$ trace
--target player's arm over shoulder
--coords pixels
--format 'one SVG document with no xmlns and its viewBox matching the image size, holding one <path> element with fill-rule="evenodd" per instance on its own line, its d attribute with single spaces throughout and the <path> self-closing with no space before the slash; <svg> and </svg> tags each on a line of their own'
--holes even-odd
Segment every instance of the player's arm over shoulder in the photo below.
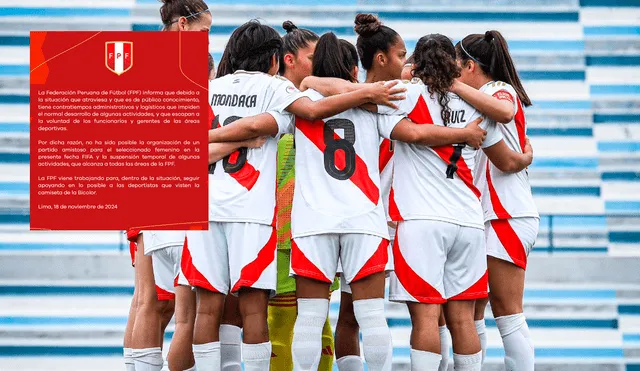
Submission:
<svg viewBox="0 0 640 371">
<path fill-rule="evenodd" d="M 394 80 L 392 81 L 398 84 L 394 87 L 396 88 L 405 90 L 404 95 L 406 99 L 395 101 L 396 108 L 390 107 L 387 105 L 377 105 L 377 112 L 386 115 L 408 115 L 416 105 L 421 95 L 425 90 L 425 85 L 418 78 L 414 78 L 411 80 Z"/>
<path fill-rule="evenodd" d="M 527 142 L 523 153 L 512 150 L 506 143 L 501 134 L 499 136 L 495 133 L 500 133 L 500 130 L 495 126 L 499 125 L 491 120 L 487 122 L 486 130 L 488 134 L 486 139 L 482 146 L 485 153 L 491 162 L 500 170 L 506 173 L 515 173 L 523 170 L 531 164 L 533 160 L 533 151 L 531 145 Z"/>
<path fill-rule="evenodd" d="M 459 96 L 477 109 L 486 116 L 500 123 L 508 123 L 513 120 L 515 113 L 515 91 L 507 84 L 499 82 L 493 82 L 483 91 L 478 90 L 457 80 L 452 85 L 451 91 Z"/>
</svg>

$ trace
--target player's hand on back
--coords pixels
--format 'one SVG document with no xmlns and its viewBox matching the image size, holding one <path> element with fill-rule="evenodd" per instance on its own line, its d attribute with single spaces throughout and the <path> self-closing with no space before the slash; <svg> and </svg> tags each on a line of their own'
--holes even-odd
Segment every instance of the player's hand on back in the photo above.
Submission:
<svg viewBox="0 0 640 371">
<path fill-rule="evenodd" d="M 478 125 L 483 121 L 484 117 L 479 117 L 467 125 L 463 130 L 467 130 L 467 138 L 466 143 L 470 146 L 474 147 L 475 149 L 479 149 L 484 141 L 487 134 L 486 130 L 483 129 Z"/>
<path fill-rule="evenodd" d="M 395 109 L 399 108 L 392 102 L 402 100 L 406 98 L 402 93 L 406 92 L 406 88 L 399 87 L 395 87 L 398 83 L 398 81 L 393 81 L 391 82 L 381 82 L 368 84 L 366 88 L 370 97 L 370 102 L 379 105 L 384 105 Z"/>
<path fill-rule="evenodd" d="M 268 138 L 264 136 L 262 137 L 258 137 L 245 141 L 245 146 L 249 148 L 258 148 L 265 144 L 265 143 Z"/>
</svg>

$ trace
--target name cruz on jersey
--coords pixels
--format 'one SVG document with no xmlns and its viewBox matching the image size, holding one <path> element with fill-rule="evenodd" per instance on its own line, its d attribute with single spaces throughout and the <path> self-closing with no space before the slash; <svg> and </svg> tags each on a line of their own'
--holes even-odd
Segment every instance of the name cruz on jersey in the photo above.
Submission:
<svg viewBox="0 0 640 371">
<path fill-rule="evenodd" d="M 478 164 L 474 176 L 475 182 L 482 194 L 482 203 L 485 221 L 497 219 L 509 219 L 515 217 L 539 217 L 537 209 L 532 194 L 527 171 L 523 170 L 517 173 L 504 173 L 491 163 L 485 154 L 480 150 L 477 159 Z M 479 90 L 498 99 L 508 101 L 513 104 L 515 114 L 513 120 L 506 124 L 497 124 L 498 128 L 502 134 L 507 145 L 512 150 L 519 153 L 524 153 L 526 137 L 526 120 L 523 107 L 521 102 L 512 86 L 503 82 L 489 82 Z"/>
<path fill-rule="evenodd" d="M 380 137 L 390 139 L 391 132 L 404 116 L 378 115 L 356 107 L 326 119 L 312 122 L 296 117 L 295 141 L 296 145 L 295 167 L 296 171 L 292 218 L 292 233 L 294 238 L 316 234 L 333 233 L 366 233 L 389 239 L 380 187 L 379 154 Z M 324 97 L 315 90 L 310 89 L 301 94 L 316 102 Z"/>
<path fill-rule="evenodd" d="M 481 194 L 474 184 L 473 174 L 476 152 L 472 147 L 461 144 L 433 147 L 397 142 L 394 151 L 394 165 L 393 184 L 389 204 L 389 212 L 392 219 L 398 221 L 413 219 L 424 219 L 444 221 L 470 227 L 483 228 L 482 208 L 479 200 Z M 456 128 L 463 128 L 482 115 L 476 109 L 454 94 L 449 93 L 449 101 L 450 114 L 443 120 L 441 113 L 442 109 L 435 94 L 431 95 L 420 79 L 414 79 L 410 82 L 402 82 L 395 87 L 406 87 L 406 99 L 396 102 L 398 109 L 378 105 L 378 112 L 385 114 L 403 114 L 417 124 L 431 124 Z M 488 132 L 481 148 L 487 148 L 502 140 L 502 135 L 492 120 L 484 120 L 479 126 Z"/>
<path fill-rule="evenodd" d="M 236 71 L 235 73 L 211 81 L 209 87 L 209 98 L 214 117 L 212 124 L 213 128 L 230 125 L 239 119 L 267 112 L 273 116 L 279 128 L 279 132 L 276 137 L 268 139 L 262 147 L 252 149 L 242 148 L 227 156 L 209 167 L 209 220 L 220 222 L 251 222 L 263 224 L 273 224 L 274 219 L 276 184 L 277 139 L 281 134 L 293 132 L 293 116 L 283 110 L 299 97 L 299 92 L 289 80 L 279 76 L 273 76 L 259 72 Z"/>
</svg>

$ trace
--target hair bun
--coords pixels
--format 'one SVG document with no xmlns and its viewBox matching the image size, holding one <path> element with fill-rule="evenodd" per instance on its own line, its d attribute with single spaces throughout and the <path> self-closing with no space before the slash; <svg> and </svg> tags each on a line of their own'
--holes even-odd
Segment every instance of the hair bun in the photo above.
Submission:
<svg viewBox="0 0 640 371">
<path fill-rule="evenodd" d="M 364 37 L 369 36 L 375 33 L 380 29 L 381 23 L 379 19 L 375 15 L 371 14 L 358 14 L 355 19 L 355 25 L 354 29 L 356 33 Z"/>
<path fill-rule="evenodd" d="M 174 2 L 176 0 L 159 0 L 163 3 L 166 4 L 170 4 Z"/>
<path fill-rule="evenodd" d="M 494 36 L 493 31 L 486 31 L 484 36 L 484 40 L 487 42 L 490 42 L 494 40 Z"/>
<path fill-rule="evenodd" d="M 289 33 L 299 28 L 294 24 L 294 23 L 289 20 L 288 20 L 284 22 L 283 22 L 282 26 L 284 30 L 288 33 Z"/>
</svg>

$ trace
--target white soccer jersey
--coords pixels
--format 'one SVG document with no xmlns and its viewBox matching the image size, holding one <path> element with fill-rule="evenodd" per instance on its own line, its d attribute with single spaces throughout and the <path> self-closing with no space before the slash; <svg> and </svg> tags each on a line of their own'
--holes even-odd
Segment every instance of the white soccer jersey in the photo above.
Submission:
<svg viewBox="0 0 640 371">
<path fill-rule="evenodd" d="M 477 158 L 478 163 L 474 175 L 475 183 L 482 194 L 482 203 L 485 221 L 497 219 L 508 219 L 518 217 L 539 217 L 537 209 L 532 194 L 527 171 L 523 170 L 517 173 L 504 173 L 492 164 L 484 153 L 480 151 Z M 507 100 L 513 104 L 515 115 L 513 120 L 507 124 L 496 124 L 510 149 L 519 153 L 523 153 L 525 145 L 526 133 L 526 119 L 522 104 L 512 86 L 503 82 L 488 82 L 480 90 L 501 100 Z"/>
<path fill-rule="evenodd" d="M 236 71 L 236 73 L 212 80 L 209 86 L 209 97 L 214 116 L 213 128 L 232 124 L 238 119 L 267 112 L 273 115 L 279 125 L 279 134 L 274 138 L 269 138 L 262 147 L 253 149 L 242 148 L 209 167 L 209 220 L 220 222 L 250 222 L 264 224 L 272 224 L 274 220 L 276 180 L 277 139 L 281 134 L 293 132 L 292 115 L 283 111 L 287 107 L 299 97 L 299 92 L 289 80 L 279 76 L 273 76 L 259 72 Z"/>
<path fill-rule="evenodd" d="M 483 229 L 484 225 L 482 209 L 480 201 L 480 191 L 475 187 L 473 178 L 476 150 L 463 144 L 434 147 L 397 142 L 394 151 L 393 197 L 390 200 L 390 213 L 393 220 L 398 221 L 414 219 L 423 219 L 436 220 L 454 223 L 459 225 Z M 410 82 L 404 82 L 396 86 L 407 88 L 406 99 L 396 102 L 397 110 L 384 106 L 378 106 L 379 113 L 387 114 L 404 114 L 417 124 L 432 124 L 444 126 L 440 106 L 435 93 L 432 97 L 424 84 L 419 79 L 414 79 Z M 454 94 L 450 94 L 449 106 L 451 111 L 447 126 L 454 128 L 463 128 L 481 115 L 476 109 Z M 486 120 L 479 125 L 488 132 L 482 148 L 490 147 L 503 139 L 494 122 Z"/>
<path fill-rule="evenodd" d="M 389 239 L 385 214 L 380 192 L 379 149 L 380 137 L 389 138 L 395 126 L 404 117 L 379 115 L 357 108 L 348 110 L 325 120 L 312 122 L 297 118 L 295 125 L 296 167 L 295 188 L 292 210 L 292 234 L 293 238 L 319 234 L 334 233 L 366 233 Z M 322 95 L 313 90 L 306 90 L 304 95 L 315 101 L 322 99 Z"/>
</svg>

